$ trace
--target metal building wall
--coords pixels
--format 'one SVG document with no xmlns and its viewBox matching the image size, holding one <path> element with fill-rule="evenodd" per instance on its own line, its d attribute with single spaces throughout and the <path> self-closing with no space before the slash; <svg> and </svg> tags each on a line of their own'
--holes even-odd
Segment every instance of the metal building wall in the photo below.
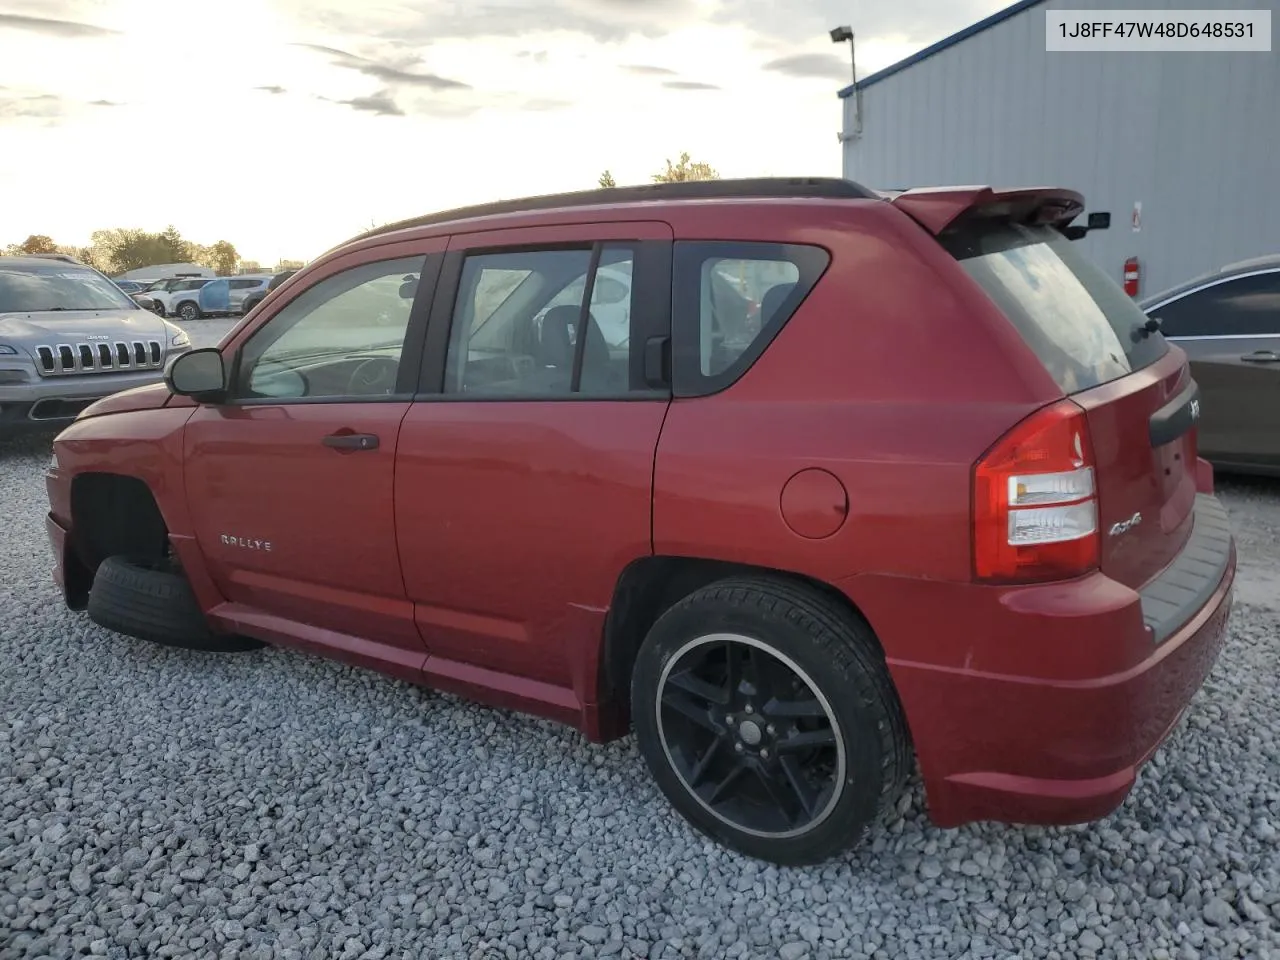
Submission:
<svg viewBox="0 0 1280 960">
<path fill-rule="evenodd" d="M 862 89 L 862 138 L 844 143 L 844 175 L 868 186 L 886 188 L 947 184 L 1062 185 L 1084 192 L 1088 211 L 1110 211 L 1113 225 L 1078 242 L 1118 280 L 1126 256 L 1140 257 L 1144 295 L 1230 262 L 1280 251 L 1280 44 L 1269 53 L 1048 53 L 1045 49 L 1045 11 L 1056 8 L 1081 9 L 1078 0 L 1046 0 Z M 1269 0 L 1194 0 L 1195 9 L 1267 9 Z M 1151 0 L 1095 1 L 1088 6 L 1112 9 L 1169 9 Z M 853 97 L 843 99 L 845 131 L 851 131 Z M 1132 211 L 1141 202 L 1141 230 L 1131 230 Z"/>
</svg>

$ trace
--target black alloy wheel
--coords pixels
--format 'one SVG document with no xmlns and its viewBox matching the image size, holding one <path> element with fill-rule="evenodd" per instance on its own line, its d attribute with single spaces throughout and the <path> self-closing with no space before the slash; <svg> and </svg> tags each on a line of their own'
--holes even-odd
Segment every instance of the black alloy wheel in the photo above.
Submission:
<svg viewBox="0 0 1280 960">
<path fill-rule="evenodd" d="M 808 585 L 766 575 L 722 580 L 700 588 L 661 614 L 641 644 L 631 676 L 631 712 L 640 752 L 667 800 L 691 825 L 730 848 L 775 864 L 796 865 L 822 862 L 859 843 L 875 820 L 898 799 L 911 766 L 909 733 L 882 651 L 868 624 L 852 608 Z"/>
<path fill-rule="evenodd" d="M 657 722 L 666 757 L 688 791 L 713 815 L 734 828 L 756 836 L 782 838 L 807 832 L 831 814 L 844 789 L 846 761 L 839 723 L 819 688 L 796 662 L 750 636 L 723 633 L 690 639 L 669 661 L 659 684 Z"/>
</svg>

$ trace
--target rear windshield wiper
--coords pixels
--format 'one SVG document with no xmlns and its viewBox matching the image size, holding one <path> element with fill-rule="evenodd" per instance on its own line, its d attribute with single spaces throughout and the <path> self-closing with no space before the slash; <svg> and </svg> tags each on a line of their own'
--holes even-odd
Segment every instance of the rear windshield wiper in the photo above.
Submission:
<svg viewBox="0 0 1280 960">
<path fill-rule="evenodd" d="M 1132 332 L 1132 338 L 1136 342 L 1146 338 L 1160 330 L 1161 322 L 1159 318 L 1149 318 L 1143 323 L 1135 327 Z"/>
</svg>

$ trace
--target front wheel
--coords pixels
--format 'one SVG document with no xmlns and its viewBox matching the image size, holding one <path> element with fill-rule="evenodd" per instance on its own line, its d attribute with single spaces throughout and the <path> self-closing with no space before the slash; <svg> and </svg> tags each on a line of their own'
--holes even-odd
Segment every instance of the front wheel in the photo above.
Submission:
<svg viewBox="0 0 1280 960">
<path fill-rule="evenodd" d="M 209 627 L 202 610 L 184 574 L 170 560 L 134 558 L 116 555 L 104 559 L 98 567 L 88 596 L 87 613 L 92 622 L 115 632 L 168 646 L 192 650 L 218 652 L 236 652 L 256 649 L 264 646 L 263 642 L 244 637 L 216 634 Z"/>
<path fill-rule="evenodd" d="M 699 590 L 662 615 L 642 645 L 632 678 L 632 710 L 639 748 L 661 789 L 676 809 L 698 829 L 739 852 L 778 864 L 797 865 L 821 862 L 858 843 L 879 813 L 901 792 L 909 767 L 909 744 L 901 711 L 883 660 L 868 629 L 844 609 L 812 590 L 780 581 L 755 578 L 720 582 Z"/>
<path fill-rule="evenodd" d="M 202 313 L 199 307 L 193 302 L 188 301 L 182 303 L 179 307 L 178 314 L 183 321 L 190 322 L 200 319 Z"/>
</svg>

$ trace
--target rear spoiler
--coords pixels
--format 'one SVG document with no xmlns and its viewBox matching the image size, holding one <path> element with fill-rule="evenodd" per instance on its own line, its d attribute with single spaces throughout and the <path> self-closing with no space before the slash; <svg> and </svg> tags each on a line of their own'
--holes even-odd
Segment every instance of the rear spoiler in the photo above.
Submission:
<svg viewBox="0 0 1280 960">
<path fill-rule="evenodd" d="M 1085 231 L 1105 227 L 1101 220 L 1096 227 L 1093 222 L 1096 215 L 1090 215 L 1090 227 L 1069 227 L 1070 222 L 1084 211 L 1084 197 L 1078 191 L 1061 188 L 1026 188 L 999 190 L 986 186 L 957 186 L 953 187 L 915 188 L 904 191 L 889 199 L 894 206 L 902 210 L 936 236 L 963 218 L 1001 219 L 1019 223 L 1055 226 L 1074 239 Z"/>
</svg>

